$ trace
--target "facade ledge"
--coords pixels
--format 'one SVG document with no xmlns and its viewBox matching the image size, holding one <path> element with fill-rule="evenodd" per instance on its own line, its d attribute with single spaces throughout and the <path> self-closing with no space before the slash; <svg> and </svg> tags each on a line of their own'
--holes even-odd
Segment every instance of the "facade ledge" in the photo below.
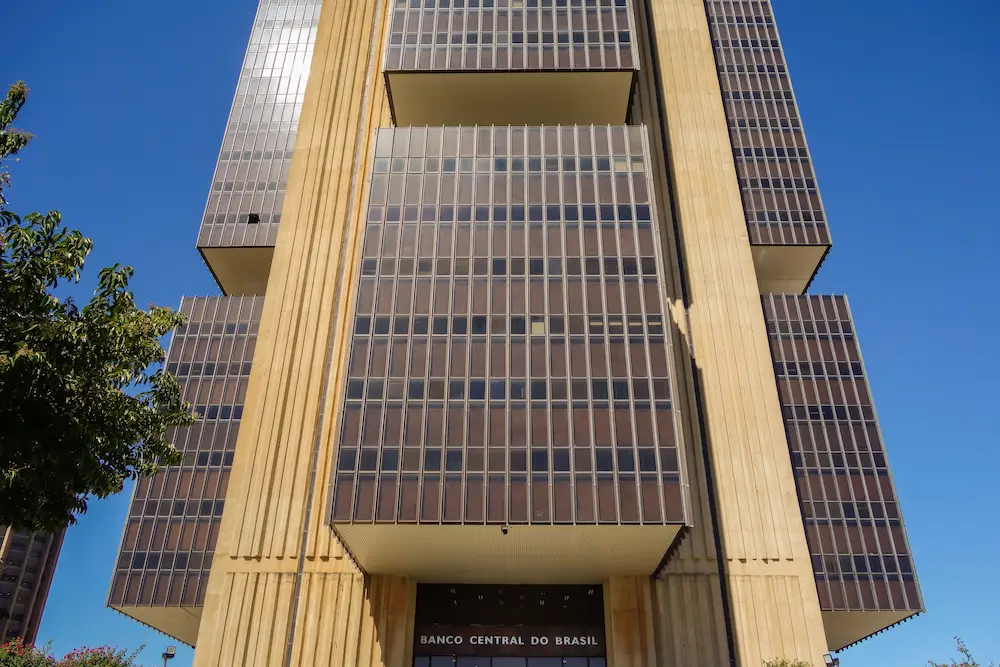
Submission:
<svg viewBox="0 0 1000 667">
<path fill-rule="evenodd" d="M 652 576 L 675 548 L 683 529 L 683 525 L 473 525 L 377 524 L 332 524 L 336 534 L 359 567 L 368 575 L 392 575 L 409 577 L 425 583 L 470 583 L 538 584 L 597 583 L 613 576 Z"/>
</svg>

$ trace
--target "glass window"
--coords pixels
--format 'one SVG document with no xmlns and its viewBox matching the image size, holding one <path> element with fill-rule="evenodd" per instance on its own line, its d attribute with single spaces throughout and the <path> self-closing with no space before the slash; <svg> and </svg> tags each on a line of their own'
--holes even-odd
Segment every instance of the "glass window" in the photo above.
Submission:
<svg viewBox="0 0 1000 667">
<path fill-rule="evenodd" d="M 636 176 L 646 171 L 642 129 L 606 128 L 467 128 L 446 131 L 381 128 L 376 142 L 394 149 L 377 157 L 362 259 L 372 263 L 359 269 L 357 307 L 345 395 L 358 417 L 342 431 L 349 443 L 336 463 L 353 485 L 354 465 L 371 467 L 373 491 L 362 499 L 374 506 L 374 514 L 396 520 L 503 520 L 540 522 L 650 520 L 678 513 L 664 499 L 658 465 L 678 469 L 670 408 L 669 340 L 656 266 L 661 265 L 649 202 L 632 202 Z M 596 21 L 580 38 L 604 40 L 599 10 L 563 8 L 564 26 L 557 27 L 555 7 L 538 6 L 526 16 L 519 10 L 501 16 L 526 31 L 525 44 L 568 43 L 577 20 L 566 17 L 575 10 Z M 407 515 L 399 504 L 405 483 L 373 473 L 422 468 L 443 473 Z M 428 49 L 442 36 L 449 45 L 443 67 L 451 57 L 451 18 L 472 8 L 465 2 L 452 5 L 440 27 L 438 6 L 414 9 L 433 18 Z M 491 473 L 480 481 L 478 502 L 448 492 L 448 483 L 471 489 L 465 469 Z M 467 53 L 464 31 L 458 54 L 467 66 L 481 66 L 480 49 Z M 563 67 L 563 53 L 535 51 L 539 61 Z M 498 19 L 492 5 L 475 8 L 478 23 Z M 563 481 L 565 493 L 551 496 L 550 472 Z M 601 477 L 570 480 L 571 470 Z M 438 186 L 451 190 L 438 207 Z M 424 44 L 422 34 L 412 33 L 414 46 Z M 503 67 L 491 51 L 489 67 Z M 344 496 L 357 508 L 356 491 Z M 424 135 L 438 142 L 425 150 Z M 658 439 L 652 429 L 670 428 Z M 605 31 L 618 43 L 617 30 Z M 419 450 L 424 437 L 431 449 Z"/>
</svg>

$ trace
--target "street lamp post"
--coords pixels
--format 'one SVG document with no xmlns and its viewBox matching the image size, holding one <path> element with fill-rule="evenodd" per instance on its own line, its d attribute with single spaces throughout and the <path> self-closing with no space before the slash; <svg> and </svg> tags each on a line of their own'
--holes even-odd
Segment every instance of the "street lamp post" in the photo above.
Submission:
<svg viewBox="0 0 1000 667">
<path fill-rule="evenodd" d="M 172 646 L 168 646 L 161 655 L 163 662 L 163 667 L 167 667 L 168 661 L 172 659 L 176 656 L 176 647 Z"/>
</svg>

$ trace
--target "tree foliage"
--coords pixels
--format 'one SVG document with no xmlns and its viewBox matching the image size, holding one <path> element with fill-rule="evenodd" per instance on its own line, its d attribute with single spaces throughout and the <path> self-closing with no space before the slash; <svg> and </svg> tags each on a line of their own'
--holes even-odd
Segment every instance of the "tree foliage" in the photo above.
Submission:
<svg viewBox="0 0 1000 667">
<path fill-rule="evenodd" d="M 72 651 L 60 659 L 56 659 L 48 648 L 38 648 L 24 644 L 19 638 L 0 646 L 0 667 L 139 667 L 135 660 L 142 649 L 132 652 L 107 646 L 96 648 L 85 648 Z"/>
<path fill-rule="evenodd" d="M 79 282 L 92 242 L 77 231 L 64 228 L 59 212 L 33 213 L 22 218 L 9 211 L 2 191 L 9 183 L 8 165 L 29 142 L 31 135 L 11 127 L 27 98 L 27 87 L 18 82 L 0 104 L 0 524 L 8 523 L 17 528 L 54 530 L 74 521 L 75 515 L 86 511 L 88 497 L 102 498 L 121 491 L 127 479 L 154 474 L 160 465 L 177 463 L 179 455 L 166 439 L 166 429 L 193 424 L 191 408 L 181 400 L 178 382 L 161 367 L 165 355 L 159 339 L 184 321 L 181 316 L 165 308 L 138 309 L 129 285 L 133 269 L 117 264 L 99 271 L 96 291 L 88 303 L 79 306 L 72 298 L 58 298 L 56 289 Z"/>
<path fill-rule="evenodd" d="M 989 665 L 982 665 L 976 661 L 968 647 L 960 637 L 955 637 L 958 652 L 960 656 L 959 660 L 952 659 L 952 661 L 947 663 L 940 663 L 932 661 L 928 662 L 928 667 L 996 667 L 994 662 L 990 662 Z"/>
<path fill-rule="evenodd" d="M 946 663 L 941 663 L 933 661 L 929 661 L 927 667 L 998 667 L 992 662 L 987 665 L 982 665 L 975 660 L 970 650 L 961 638 L 956 637 L 957 651 L 959 654 L 959 658 Z M 778 660 L 765 661 L 763 667 L 810 667 L 809 664 L 803 661 L 794 661 L 786 659 L 776 659 Z"/>
</svg>

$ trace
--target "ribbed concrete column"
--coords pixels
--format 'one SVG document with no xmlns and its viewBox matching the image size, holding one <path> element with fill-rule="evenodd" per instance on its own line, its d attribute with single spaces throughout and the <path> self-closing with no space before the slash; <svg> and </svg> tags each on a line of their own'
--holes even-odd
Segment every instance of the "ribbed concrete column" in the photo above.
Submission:
<svg viewBox="0 0 1000 667">
<path fill-rule="evenodd" d="M 651 592 L 651 580 L 646 577 L 613 577 L 605 582 L 604 589 L 607 656 L 609 667 L 653 667 L 662 664 L 658 659 L 654 638 Z"/>
<path fill-rule="evenodd" d="M 327 524 L 329 473 L 334 457 L 332 416 L 340 381 L 347 309 L 352 297 L 356 239 L 374 128 L 389 121 L 388 104 L 379 69 L 387 8 L 387 0 L 324 0 L 275 252 L 268 282 L 259 335 L 220 533 L 197 641 L 195 667 L 305 667 L 339 665 L 354 667 L 410 667 L 415 586 L 409 580 L 377 577 L 366 580 L 342 549 Z"/>
<path fill-rule="evenodd" d="M 650 21 L 652 39 L 641 29 L 644 54 L 638 110 L 660 152 L 661 205 L 676 216 L 677 231 L 667 230 L 679 267 L 675 280 L 675 320 L 681 333 L 679 366 L 684 369 L 679 398 L 687 402 L 688 464 L 695 527 L 656 587 L 658 635 L 671 664 L 716 665 L 729 663 L 727 624 L 732 633 L 736 662 L 741 667 L 759 667 L 766 658 L 788 657 L 820 666 L 826 649 L 823 625 L 775 386 L 754 265 L 703 0 L 637 0 L 640 24 Z M 700 628 L 687 622 L 685 618 L 706 620 Z M 686 289 L 686 302 L 680 299 L 682 283 Z M 718 535 L 713 531 L 713 504 Z M 710 472 L 715 485 L 706 484 Z"/>
</svg>

